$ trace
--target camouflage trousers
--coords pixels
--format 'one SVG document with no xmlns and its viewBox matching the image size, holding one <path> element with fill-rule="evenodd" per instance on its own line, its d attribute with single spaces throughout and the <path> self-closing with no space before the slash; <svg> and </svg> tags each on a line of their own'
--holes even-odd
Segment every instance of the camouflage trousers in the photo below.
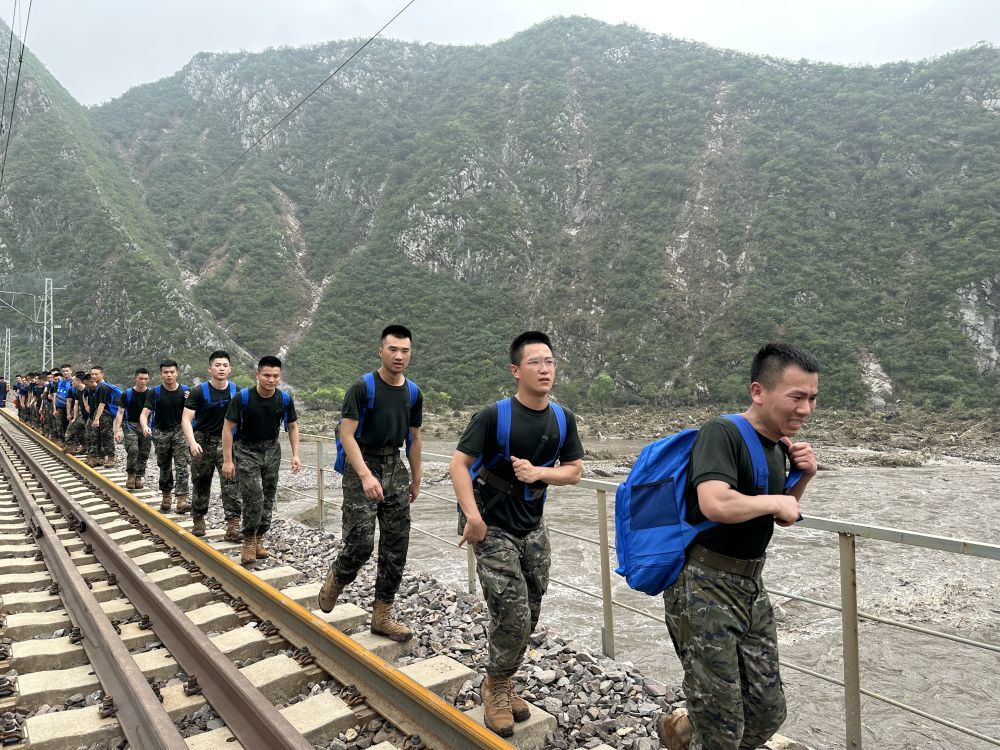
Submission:
<svg viewBox="0 0 1000 750">
<path fill-rule="evenodd" d="M 68 421 L 66 417 L 65 407 L 63 407 L 58 409 L 53 420 L 54 434 L 53 436 L 55 440 L 64 442 L 68 426 Z"/>
<path fill-rule="evenodd" d="M 115 456 L 115 450 L 113 436 L 113 420 L 106 410 L 101 414 L 97 428 L 93 426 L 93 419 L 88 420 L 87 427 L 87 435 L 88 455 L 95 457 Z"/>
<path fill-rule="evenodd" d="M 123 443 L 126 453 L 126 468 L 127 474 L 137 475 L 141 477 L 145 476 L 148 460 L 152 447 L 153 440 L 143 434 L 141 424 L 134 422 L 127 422 L 123 429 Z"/>
<path fill-rule="evenodd" d="M 345 467 L 343 482 L 342 529 L 343 548 L 331 567 L 340 583 L 349 583 L 354 581 L 360 569 L 370 558 L 373 552 L 376 521 L 379 527 L 379 538 L 376 579 L 374 593 L 376 601 L 392 603 L 400 585 L 407 558 L 411 523 L 408 471 L 398 453 L 382 457 L 365 456 L 366 464 L 382 485 L 383 501 L 372 500 L 364 495 L 361 480 L 349 462 Z"/>
<path fill-rule="evenodd" d="M 542 599 L 547 590 L 551 560 L 551 550 L 547 530 L 543 520 L 538 527 L 521 539 L 497 527 L 488 527 L 485 539 L 473 546 L 477 564 L 477 572 L 490 615 L 489 634 L 489 647 L 486 671 L 489 676 L 511 677 L 518 669 L 526 652 L 530 636 L 539 621 Z"/>
<path fill-rule="evenodd" d="M 69 423 L 66 433 L 66 443 L 73 445 L 82 445 L 86 443 L 86 426 L 82 411 L 78 411 L 73 421 Z"/>
<path fill-rule="evenodd" d="M 218 472 L 224 514 L 226 518 L 240 517 L 242 512 L 237 481 L 225 479 L 222 475 L 223 454 L 221 444 L 221 435 L 209 435 L 196 430 L 193 436 L 202 449 L 202 455 L 191 459 L 192 509 L 192 517 L 198 517 L 206 515 L 208 511 L 213 473 Z"/>
<path fill-rule="evenodd" d="M 776 628 L 769 599 L 760 576 L 748 577 L 722 572 L 689 560 L 675 583 L 664 592 L 666 623 L 676 651 L 684 669 L 683 685 L 690 717 L 695 731 L 689 750 L 748 750 L 761 747 L 780 727 L 786 716 L 785 698 L 779 672 Z"/>
<path fill-rule="evenodd" d="M 155 428 L 153 436 L 156 459 L 159 470 L 159 478 L 158 485 L 161 493 L 173 491 L 176 496 L 187 496 L 189 492 L 189 477 L 190 455 L 189 448 L 180 426 L 169 428 Z"/>
<path fill-rule="evenodd" d="M 270 528 L 274 503 L 276 498 L 281 456 L 281 446 L 277 439 L 248 443 L 238 440 L 234 442 L 233 451 L 236 468 L 236 480 L 242 503 L 242 532 L 245 536 L 264 535 Z"/>
</svg>

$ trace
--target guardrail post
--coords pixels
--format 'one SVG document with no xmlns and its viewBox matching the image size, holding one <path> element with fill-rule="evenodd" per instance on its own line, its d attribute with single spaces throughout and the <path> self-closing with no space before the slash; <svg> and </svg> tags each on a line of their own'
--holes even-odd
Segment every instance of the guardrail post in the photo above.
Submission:
<svg viewBox="0 0 1000 750">
<path fill-rule="evenodd" d="M 317 485 L 317 508 L 319 516 L 319 527 L 321 531 L 325 531 L 325 509 L 324 505 L 325 497 L 325 474 L 323 452 L 323 441 L 319 440 L 315 441 L 316 449 Z"/>
<path fill-rule="evenodd" d="M 607 494 L 605 490 L 597 490 L 598 502 L 598 513 L 599 549 L 601 568 L 603 624 L 602 629 L 602 646 L 604 655 L 610 658 L 615 658 L 614 622 L 609 557 L 607 502 Z"/>
<path fill-rule="evenodd" d="M 861 750 L 862 745 L 859 639 L 857 600 L 856 538 L 853 534 L 839 533 L 843 648 L 843 666 L 845 699 L 846 747 L 850 750 Z"/>
</svg>

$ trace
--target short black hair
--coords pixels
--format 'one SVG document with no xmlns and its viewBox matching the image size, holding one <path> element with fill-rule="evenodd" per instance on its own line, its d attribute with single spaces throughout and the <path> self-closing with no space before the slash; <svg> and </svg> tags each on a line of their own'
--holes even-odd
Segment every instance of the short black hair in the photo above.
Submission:
<svg viewBox="0 0 1000 750">
<path fill-rule="evenodd" d="M 51 375 L 60 375 L 61 373 L 59 369 L 53 369 L 48 373 Z"/>
<path fill-rule="evenodd" d="M 270 355 L 265 355 L 258 360 L 257 368 L 258 370 L 264 367 L 273 367 L 282 368 L 282 362 L 278 357 Z"/>
<path fill-rule="evenodd" d="M 135 371 L 134 375 L 145 374 L 150 374 L 148 369 L 145 367 L 138 367 Z"/>
<path fill-rule="evenodd" d="M 59 366 L 59 368 L 60 370 L 65 368 L 69 368 L 72 369 L 72 367 L 69 363 L 65 363 Z"/>
<path fill-rule="evenodd" d="M 89 372 L 84 374 L 81 380 L 85 382 L 89 381 L 93 381 L 93 377 Z"/>
<path fill-rule="evenodd" d="M 809 373 L 819 373 L 819 362 L 813 354 L 800 347 L 781 342 L 769 342 L 758 351 L 753 360 L 750 372 L 750 383 L 759 382 L 769 389 L 778 383 L 782 374 L 787 367 L 794 365 Z"/>
<path fill-rule="evenodd" d="M 380 344 L 384 342 L 385 338 L 390 335 L 397 338 L 404 339 L 408 339 L 412 341 L 412 333 L 407 327 L 399 324 L 392 324 L 385 327 L 382 331 L 380 338 Z"/>
<path fill-rule="evenodd" d="M 75 371 L 74 376 L 81 380 L 83 380 L 85 376 L 89 376 L 89 374 L 83 370 L 79 370 Z"/>
<path fill-rule="evenodd" d="M 162 371 L 163 369 L 172 367 L 174 368 L 178 368 L 178 365 L 176 361 L 172 359 L 164 359 L 159 362 L 158 368 Z"/>
<path fill-rule="evenodd" d="M 105 371 L 104 370 L 103 366 L 94 364 L 96 365 L 91 365 L 91 370 L 95 370 L 94 369 L 98 370 L 103 373 Z"/>
<path fill-rule="evenodd" d="M 524 332 L 517 336 L 510 345 L 510 358 L 511 364 L 519 364 L 523 354 L 523 350 L 526 345 L 536 343 L 545 344 L 554 353 L 550 338 L 543 332 L 533 330 Z"/>
<path fill-rule="evenodd" d="M 228 352 L 222 349 L 213 351 L 209 356 L 208 361 L 209 365 L 210 364 L 217 359 L 223 358 L 230 362 L 231 362 L 231 358 Z"/>
</svg>

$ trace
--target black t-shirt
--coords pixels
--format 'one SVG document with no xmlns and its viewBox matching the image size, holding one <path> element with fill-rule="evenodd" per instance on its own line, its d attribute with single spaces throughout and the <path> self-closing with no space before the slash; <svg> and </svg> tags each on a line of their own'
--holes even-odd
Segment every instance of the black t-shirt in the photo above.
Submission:
<svg viewBox="0 0 1000 750">
<path fill-rule="evenodd" d="M 702 426 L 693 446 L 689 469 L 687 504 L 688 522 L 697 523 L 706 520 L 698 505 L 696 488 L 699 483 L 709 480 L 725 481 L 738 492 L 749 495 L 754 494 L 754 474 L 750 455 L 737 426 L 728 419 L 718 417 Z M 699 534 L 694 541 L 715 552 L 739 559 L 759 558 L 764 555 L 774 530 L 774 516 L 764 515 L 741 523 L 721 524 Z M 759 435 L 768 466 L 768 494 L 783 494 L 786 475 L 786 453 L 782 445 Z"/>
<path fill-rule="evenodd" d="M 103 381 L 96 386 L 90 400 L 91 412 L 96 413 L 97 404 L 105 404 L 104 413 L 108 413 L 108 406 L 113 402 L 114 398 L 113 393 L 109 384 Z"/>
<path fill-rule="evenodd" d="M 221 436 L 225 417 L 230 400 L 230 387 L 220 390 L 208 383 L 209 403 L 206 404 L 203 394 L 203 387 L 199 386 L 191 389 L 184 408 L 194 411 L 193 429 L 208 435 Z"/>
<path fill-rule="evenodd" d="M 512 464 L 502 459 L 503 448 L 496 443 L 498 411 L 495 402 L 476 413 L 460 439 L 457 449 L 470 456 L 501 457 L 489 470 L 501 479 L 514 485 L 511 494 L 503 494 L 489 485 L 478 487 L 482 508 L 488 508 L 483 518 L 488 526 L 497 526 L 521 538 L 539 526 L 543 513 L 543 501 L 526 502 L 524 498 L 524 483 L 516 481 Z M 541 411 L 530 409 L 512 397 L 510 440 L 511 456 L 528 460 L 538 467 L 554 459 L 559 439 L 558 423 L 550 405 Z M 560 455 L 560 462 L 569 462 L 584 458 L 584 451 L 578 433 L 574 415 L 566 408 L 566 436 Z M 547 486 L 544 482 L 534 482 L 531 489 L 541 489 Z M 539 451 L 544 437 L 546 442 Z"/>
<path fill-rule="evenodd" d="M 123 418 L 124 422 L 134 423 L 138 424 L 141 413 L 145 405 L 147 396 L 150 390 L 148 387 L 142 392 L 135 390 L 134 387 L 126 390 L 121 397 L 121 403 L 125 411 Z"/>
<path fill-rule="evenodd" d="M 419 391 L 415 401 L 407 410 L 407 402 L 409 398 L 408 387 L 405 382 L 399 386 L 393 386 L 384 382 L 376 371 L 375 376 L 375 393 L 374 406 L 370 411 L 366 407 L 366 390 L 364 379 L 360 379 L 351 386 L 346 393 L 341 412 L 342 418 L 358 420 L 362 410 L 365 409 L 361 435 L 358 441 L 362 447 L 376 448 L 391 447 L 400 448 L 404 443 L 410 427 L 419 428 L 422 424 L 422 395 Z"/>
<path fill-rule="evenodd" d="M 96 390 L 93 386 L 89 388 L 85 388 L 81 394 L 84 408 L 86 413 L 92 413 L 93 410 L 92 405 Z"/>
<path fill-rule="evenodd" d="M 250 389 L 247 406 L 236 439 L 242 442 L 257 442 L 276 439 L 283 425 L 284 415 L 283 398 L 279 389 L 268 399 L 262 398 L 254 386 Z M 240 424 L 240 413 L 242 405 L 239 393 L 229 404 L 224 419 Z M 292 398 L 289 394 L 289 404 L 287 412 L 289 424 L 298 420 Z"/>
<path fill-rule="evenodd" d="M 161 385 L 148 389 L 144 406 L 153 412 L 153 429 L 173 429 L 181 424 L 186 395 L 182 386 L 178 385 L 175 391 L 170 391 Z"/>
</svg>

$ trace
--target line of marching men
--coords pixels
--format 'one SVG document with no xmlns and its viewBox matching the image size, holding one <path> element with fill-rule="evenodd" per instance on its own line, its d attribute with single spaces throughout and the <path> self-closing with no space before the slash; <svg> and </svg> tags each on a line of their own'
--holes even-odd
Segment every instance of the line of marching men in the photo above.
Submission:
<svg viewBox="0 0 1000 750">
<path fill-rule="evenodd" d="M 819 363 L 810 352 L 774 341 L 757 352 L 749 368 L 749 407 L 740 415 L 723 415 L 703 425 L 688 448 L 683 504 L 653 507 L 648 492 L 630 505 L 631 527 L 659 538 L 678 528 L 681 516 L 697 533 L 663 593 L 667 628 L 685 671 L 684 686 L 689 714 L 677 711 L 655 717 L 655 732 L 668 750 L 760 748 L 781 726 L 787 711 L 779 670 L 776 624 L 761 574 L 775 525 L 790 526 L 800 517 L 799 500 L 818 468 L 811 444 L 793 440 L 816 407 Z M 219 471 L 227 539 L 242 540 L 241 560 L 246 566 L 269 556 L 261 541 L 270 526 L 281 460 L 280 429 L 288 431 L 293 472 L 300 470 L 298 418 L 290 395 L 279 389 L 282 361 L 270 356 L 259 359 L 255 387 L 239 389 L 229 382 L 230 357 L 217 350 L 208 357 L 208 380 L 192 388 L 179 384 L 177 362 L 159 362 L 159 384 L 151 387 L 149 371 L 137 368 L 132 386 L 123 391 L 105 381 L 103 367 L 73 373 L 70 367 L 18 377 L 14 390 L 20 417 L 72 452 L 86 452 L 89 465 L 114 466 L 114 441 L 126 444 L 128 488 L 142 488 L 150 447 L 155 445 L 163 512 L 191 513 L 195 535 L 204 535 L 212 475 Z M 548 587 L 551 549 L 543 515 L 547 487 L 576 484 L 582 476 L 584 452 L 573 413 L 549 399 L 558 368 L 552 342 L 543 331 L 526 331 L 514 339 L 507 354 L 517 393 L 479 409 L 460 438 L 449 468 L 459 510 L 459 545 L 472 544 L 490 617 L 489 646 L 482 692 L 485 725 L 505 738 L 513 735 L 515 723 L 529 719 L 530 706 L 514 686 Z M 364 374 L 345 393 L 338 433 L 336 469 L 343 474 L 343 544 L 317 596 L 320 609 L 329 613 L 373 553 L 376 524 L 380 527 L 371 632 L 402 641 L 414 633 L 390 614 L 407 559 L 412 504 L 420 494 L 423 396 L 406 374 L 412 351 L 412 333 L 402 325 L 389 325 L 381 332 L 378 369 Z"/>
<path fill-rule="evenodd" d="M 242 542 L 241 562 L 246 565 L 271 556 L 262 541 L 270 527 L 281 457 L 279 430 L 284 425 L 291 443 L 293 472 L 299 470 L 297 417 L 291 395 L 278 389 L 282 366 L 279 358 L 268 356 L 258 362 L 255 387 L 240 389 L 229 381 L 231 366 L 229 353 L 218 349 L 209 356 L 208 379 L 193 388 L 178 382 L 178 362 L 166 358 L 159 363 L 159 383 L 152 387 L 148 368 L 136 368 L 132 385 L 125 389 L 106 381 L 103 366 L 75 371 L 68 364 L 47 373 L 28 373 L 15 378 L 14 397 L 19 419 L 37 429 L 67 452 L 85 456 L 88 466 L 115 466 L 115 442 L 124 443 L 128 489 L 143 489 L 149 455 L 154 451 L 159 471 L 160 511 L 192 515 L 192 533 L 204 537 L 213 475 L 218 472 L 228 541 Z"/>
</svg>

